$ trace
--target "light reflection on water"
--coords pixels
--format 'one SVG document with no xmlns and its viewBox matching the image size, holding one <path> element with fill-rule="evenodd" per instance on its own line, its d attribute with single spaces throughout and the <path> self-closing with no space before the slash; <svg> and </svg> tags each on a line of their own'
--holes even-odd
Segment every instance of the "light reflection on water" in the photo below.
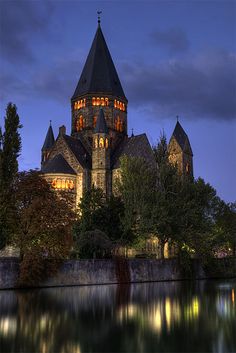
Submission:
<svg viewBox="0 0 236 353">
<path fill-rule="evenodd" d="M 137 284 L 121 286 L 112 285 L 106 286 L 72 287 L 14 291 L 0 291 L 0 352 L 39 352 L 43 353 L 56 352 L 64 353 L 103 352 L 236 352 L 236 305 L 235 301 L 236 279 L 226 281 L 170 282 Z"/>
</svg>

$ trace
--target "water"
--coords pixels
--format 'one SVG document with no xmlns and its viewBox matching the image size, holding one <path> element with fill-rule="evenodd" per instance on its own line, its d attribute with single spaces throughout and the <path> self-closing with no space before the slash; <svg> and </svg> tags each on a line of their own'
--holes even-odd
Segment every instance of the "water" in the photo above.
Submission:
<svg viewBox="0 0 236 353">
<path fill-rule="evenodd" d="M 226 281 L 170 282 L 157 283 L 136 284 L 119 287 L 115 285 L 103 286 L 74 287 L 13 291 L 0 291 L 0 352 L 38 352 L 42 353 L 57 352 L 79 353 L 86 352 L 222 352 L 236 352 L 236 280 Z"/>
</svg>

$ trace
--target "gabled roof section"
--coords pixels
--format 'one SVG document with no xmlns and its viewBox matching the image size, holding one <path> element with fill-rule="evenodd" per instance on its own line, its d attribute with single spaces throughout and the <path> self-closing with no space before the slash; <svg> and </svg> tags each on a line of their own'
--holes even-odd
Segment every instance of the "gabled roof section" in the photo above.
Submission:
<svg viewBox="0 0 236 353">
<path fill-rule="evenodd" d="M 177 122 L 174 131 L 172 135 L 176 140 L 181 148 L 184 152 L 188 152 L 192 155 L 193 155 L 190 143 L 187 135 L 178 120 Z"/>
<path fill-rule="evenodd" d="M 82 167 L 87 169 L 91 169 L 92 165 L 91 157 L 89 153 L 84 146 L 80 140 L 76 138 L 67 135 L 63 135 L 63 139 L 64 139 L 67 145 L 70 149 Z"/>
<path fill-rule="evenodd" d="M 111 56 L 104 37 L 101 28 L 99 24 L 94 38 L 94 39 L 81 75 L 77 86 L 72 98 L 73 99 L 85 94 L 91 93 L 104 93 L 113 95 L 122 98 L 126 100 L 126 98 L 122 87 L 115 67 Z"/>
<path fill-rule="evenodd" d="M 76 174 L 76 173 L 64 158 L 62 155 L 63 154 L 57 154 L 53 159 L 48 161 L 44 167 L 43 165 L 42 172 L 46 174 L 53 173 L 72 174 Z"/>
<path fill-rule="evenodd" d="M 107 134 L 108 132 L 108 130 L 105 118 L 103 109 L 101 107 L 99 113 L 96 123 L 96 125 L 94 131 L 96 133 L 103 133 Z"/>
<path fill-rule="evenodd" d="M 51 124 L 50 125 L 48 129 L 47 133 L 42 149 L 42 151 L 49 150 L 54 144 L 55 140 L 53 130 Z"/>
<path fill-rule="evenodd" d="M 115 169 L 120 167 L 120 160 L 119 162 L 120 157 L 124 155 L 132 157 L 140 157 L 142 158 L 148 163 L 152 166 L 155 166 L 155 160 L 153 152 L 147 137 L 146 134 L 140 134 L 142 135 L 132 136 L 123 140 L 117 148 L 113 156 L 112 157 L 112 168 Z"/>
</svg>

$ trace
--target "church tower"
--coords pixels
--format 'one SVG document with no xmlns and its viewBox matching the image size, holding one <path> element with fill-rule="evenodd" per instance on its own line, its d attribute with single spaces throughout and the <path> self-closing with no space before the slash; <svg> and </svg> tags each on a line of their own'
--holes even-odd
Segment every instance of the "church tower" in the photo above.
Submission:
<svg viewBox="0 0 236 353">
<path fill-rule="evenodd" d="M 109 195 L 111 191 L 111 181 L 110 158 L 110 138 L 103 110 L 101 107 L 100 109 L 93 135 L 92 158 L 92 185 L 99 188 L 103 190 L 104 194 Z"/>
<path fill-rule="evenodd" d="M 177 122 L 174 131 L 172 135 L 168 146 L 169 158 L 170 162 L 177 165 L 180 174 L 185 175 L 193 176 L 193 155 L 190 143 L 187 135 L 178 120 Z"/>
<path fill-rule="evenodd" d="M 81 140 L 90 152 L 93 148 L 92 144 L 93 140 L 93 132 L 102 107 L 105 118 L 112 151 L 127 134 L 127 101 L 116 70 L 100 26 L 100 19 L 98 19 L 98 27 L 93 42 L 76 88 L 71 100 L 72 121 L 71 128 L 71 135 Z"/>
<path fill-rule="evenodd" d="M 41 165 L 43 166 L 48 160 L 50 153 L 55 141 L 53 130 L 51 125 L 51 121 L 50 120 L 50 125 L 48 129 L 47 133 L 43 146 L 41 150 Z"/>
</svg>

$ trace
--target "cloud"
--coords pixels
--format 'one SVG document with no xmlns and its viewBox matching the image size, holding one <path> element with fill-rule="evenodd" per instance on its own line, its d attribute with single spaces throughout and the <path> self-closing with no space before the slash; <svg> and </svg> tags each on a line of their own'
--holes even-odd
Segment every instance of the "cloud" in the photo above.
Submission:
<svg viewBox="0 0 236 353">
<path fill-rule="evenodd" d="M 60 60 L 50 66 L 44 67 L 36 70 L 38 75 L 25 75 L 17 74 L 7 71 L 6 72 L 0 71 L 0 83 L 1 87 L 4 87 L 4 90 L 0 90 L 0 100 L 5 101 L 10 98 L 19 101 L 28 101 L 29 97 L 32 99 L 37 97 L 37 98 L 59 102 L 63 104 L 68 103 L 68 99 L 70 99 L 73 94 L 77 83 L 80 77 L 75 77 L 75 72 L 80 73 L 82 66 L 80 62 L 75 57 L 77 56 L 73 53 L 69 53 L 63 60 Z"/>
<path fill-rule="evenodd" d="M 53 7 L 51 2 L 23 1 L 2 1 L 0 4 L 0 22 L 1 26 L 0 35 L 0 45 L 2 58 L 13 64 L 29 63 L 34 61 L 34 55 L 32 49 L 32 44 L 34 35 L 41 35 L 46 32 L 49 23 L 49 19 L 52 13 Z"/>
<path fill-rule="evenodd" d="M 164 31 L 157 30 L 151 33 L 150 35 L 152 42 L 159 46 L 162 46 L 169 50 L 172 53 L 180 52 L 185 51 L 189 48 L 189 41 L 185 33 L 182 29 L 178 28 L 171 28 L 171 29 Z"/>
<path fill-rule="evenodd" d="M 212 53 L 207 53 L 194 57 L 189 57 L 184 60 L 174 60 L 162 63 L 155 66 L 150 66 L 143 64 L 124 64 L 121 68 L 121 76 L 125 77 L 125 90 L 131 106 L 148 110 L 151 115 L 157 117 L 158 119 L 167 117 L 171 115 L 181 114 L 193 119 L 206 118 L 222 120 L 231 120 L 236 119 L 236 56 L 224 51 L 220 51 Z"/>
</svg>

